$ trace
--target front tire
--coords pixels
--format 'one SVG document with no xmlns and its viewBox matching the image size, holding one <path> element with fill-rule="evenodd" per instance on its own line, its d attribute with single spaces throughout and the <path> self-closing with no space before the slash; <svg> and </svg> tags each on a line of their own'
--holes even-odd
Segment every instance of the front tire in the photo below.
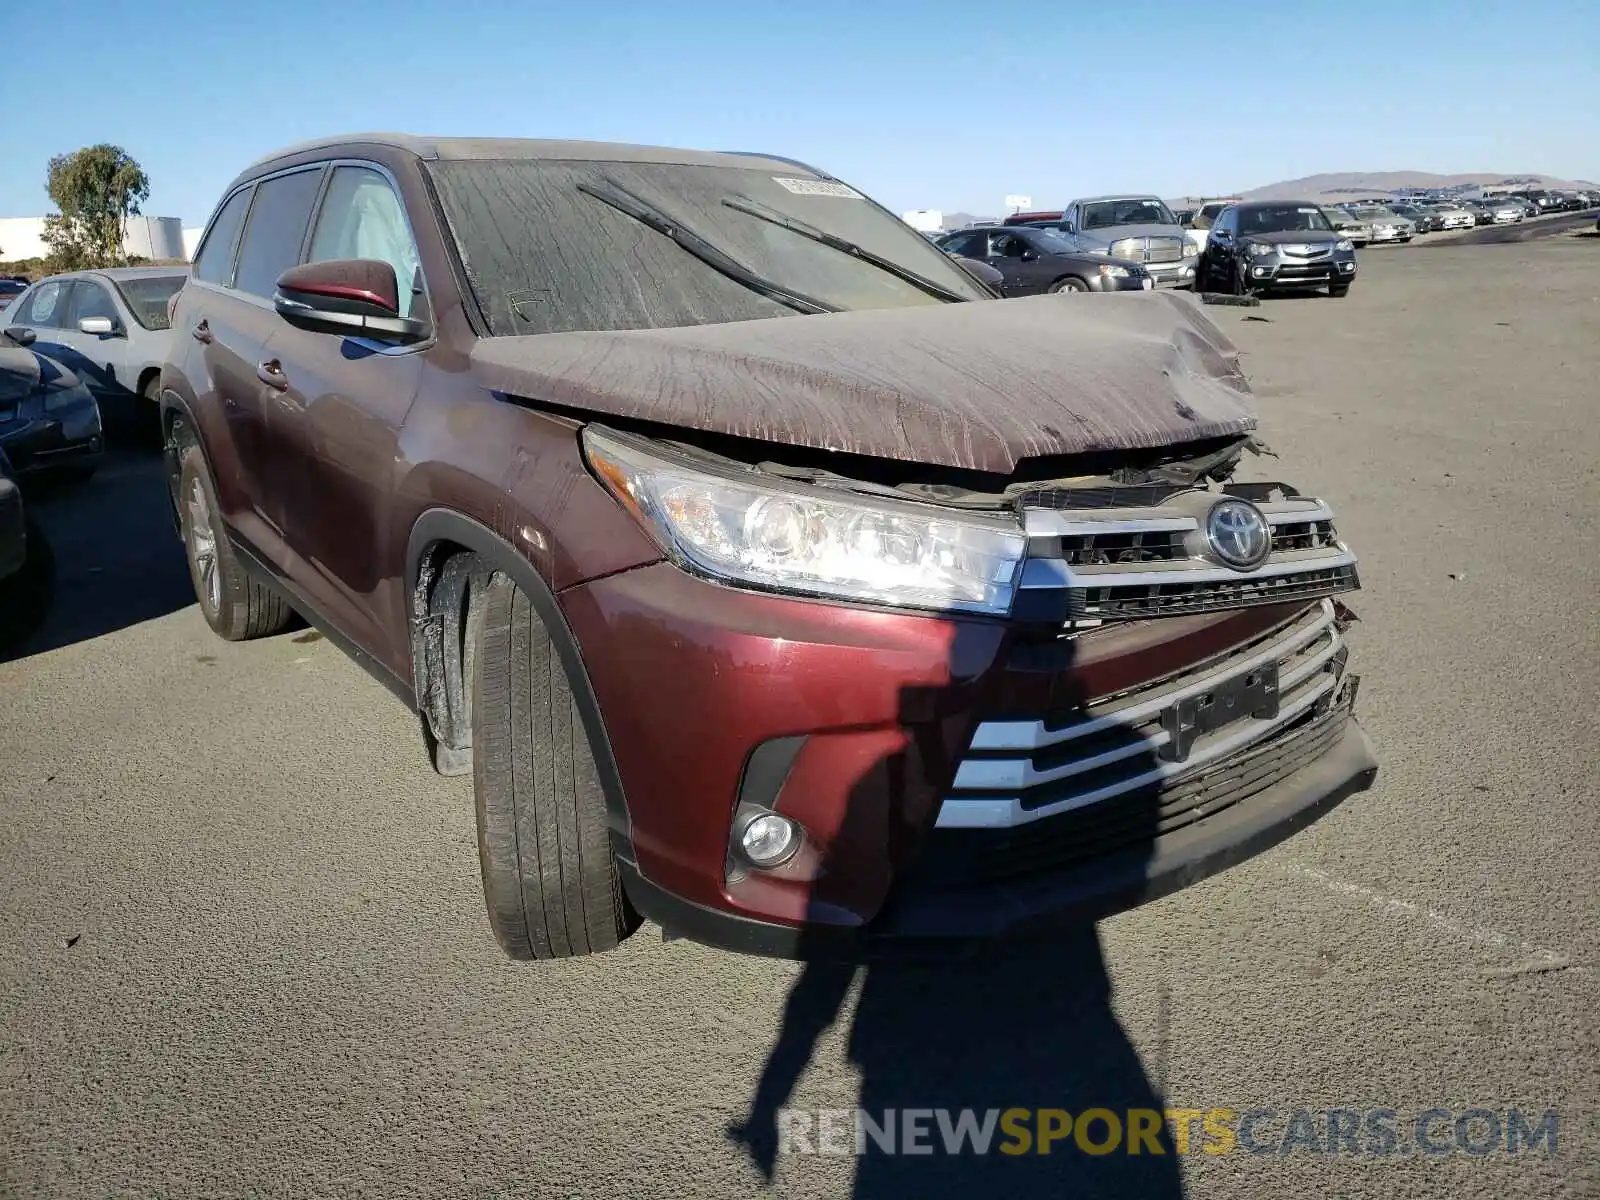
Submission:
<svg viewBox="0 0 1600 1200">
<path fill-rule="evenodd" d="M 1090 290 L 1086 282 L 1076 277 L 1068 276 L 1053 282 L 1047 290 L 1049 294 L 1072 293 L 1082 293 Z"/>
<path fill-rule="evenodd" d="M 482 877 L 490 925 L 498 942 L 513 960 L 551 960 L 612 950 L 639 926 L 640 919 L 626 900 L 610 845 L 606 808 L 594 751 L 577 708 L 569 678 L 548 631 L 526 594 L 501 575 L 494 575 L 471 601 L 482 606 L 472 685 L 473 772 Z"/>
<path fill-rule="evenodd" d="M 1342 298 L 1346 296 L 1351 288 L 1349 284 L 1341 285 L 1330 285 L 1328 291 L 1330 298 Z"/>
<path fill-rule="evenodd" d="M 199 608 L 211 629 L 224 640 L 239 641 L 269 636 L 283 631 L 294 617 L 287 602 L 248 573 L 229 542 L 221 520 L 221 511 L 200 447 L 192 443 L 185 447 L 180 458 L 178 501 L 181 534 Z"/>
</svg>

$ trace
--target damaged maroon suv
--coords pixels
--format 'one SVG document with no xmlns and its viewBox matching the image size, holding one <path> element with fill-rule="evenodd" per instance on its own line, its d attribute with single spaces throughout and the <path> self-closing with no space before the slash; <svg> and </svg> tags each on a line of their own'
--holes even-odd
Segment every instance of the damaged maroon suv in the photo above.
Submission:
<svg viewBox="0 0 1600 1200">
<path fill-rule="evenodd" d="M 1257 424 L 1234 348 L 1187 298 L 1163 293 L 1002 300 L 871 199 L 811 167 L 770 156 L 543 141 L 432 140 L 373 134 L 293 147 L 247 168 L 222 197 L 172 315 L 178 337 L 161 383 L 170 491 L 203 615 L 224 639 L 272 635 L 300 613 L 412 707 L 436 770 L 473 777 L 489 923 L 512 957 L 551 958 L 610 949 L 648 916 L 673 935 L 752 952 L 806 956 L 1040 933 L 1138 904 L 1220 870 L 1290 835 L 1375 778 L 1342 637 L 1357 570 L 1325 504 L 1285 485 L 1229 482 Z"/>
</svg>

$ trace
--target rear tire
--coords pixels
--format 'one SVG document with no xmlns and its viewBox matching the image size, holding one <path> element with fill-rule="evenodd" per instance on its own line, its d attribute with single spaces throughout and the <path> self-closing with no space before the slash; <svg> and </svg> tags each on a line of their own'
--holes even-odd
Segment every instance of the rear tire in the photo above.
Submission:
<svg viewBox="0 0 1600 1200">
<path fill-rule="evenodd" d="M 1076 277 L 1068 276 L 1053 282 L 1047 290 L 1049 294 L 1058 294 L 1066 292 L 1075 293 L 1086 292 L 1090 290 L 1086 282 Z"/>
<path fill-rule="evenodd" d="M 481 612 L 472 683 L 473 772 L 482 877 L 490 925 L 499 944 L 515 960 L 551 960 L 612 950 L 639 926 L 640 919 L 627 902 L 611 850 L 605 801 L 591 744 L 577 708 L 568 676 L 548 631 L 526 594 L 501 575 L 494 575 L 474 600 Z"/>
<path fill-rule="evenodd" d="M 215 633 L 226 641 L 241 641 L 273 635 L 286 629 L 295 615 L 285 599 L 249 575 L 228 541 L 216 496 L 201 449 L 192 442 L 183 449 L 180 459 L 178 502 L 181 532 L 192 582 L 202 615 Z"/>
<path fill-rule="evenodd" d="M 134 422 L 133 436 L 137 445 L 142 448 L 159 450 L 163 442 L 160 406 L 160 375 L 152 375 L 140 390 Z"/>
</svg>

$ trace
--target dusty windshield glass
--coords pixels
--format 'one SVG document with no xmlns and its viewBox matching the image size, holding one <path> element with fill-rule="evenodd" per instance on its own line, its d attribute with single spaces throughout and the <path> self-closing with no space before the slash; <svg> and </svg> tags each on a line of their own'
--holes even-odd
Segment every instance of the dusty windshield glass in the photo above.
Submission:
<svg viewBox="0 0 1600 1200">
<path fill-rule="evenodd" d="M 173 275 L 124 279 L 116 281 L 116 285 L 136 320 L 146 329 L 159 330 L 169 328 L 167 303 L 186 281 L 186 275 Z"/>
<path fill-rule="evenodd" d="M 1090 202 L 1082 205 L 1082 228 L 1086 230 L 1138 224 L 1177 224 L 1176 219 L 1164 203 L 1151 197 Z"/>
<path fill-rule="evenodd" d="M 778 214 L 850 242 L 965 299 L 990 298 L 968 275 L 917 232 L 849 189 L 792 172 L 696 165 L 578 161 L 477 160 L 430 163 L 429 167 L 475 297 L 494 335 L 671 327 L 795 315 L 795 309 L 763 296 L 701 261 L 661 233 L 581 190 L 580 185 L 620 188 L 702 238 L 757 276 L 841 310 L 941 304 L 941 299 L 889 271 L 724 203 L 728 199 Z"/>
<path fill-rule="evenodd" d="M 1303 231 L 1331 232 L 1331 226 L 1320 210 L 1311 206 L 1286 205 L 1270 208 L 1240 210 L 1240 229 L 1242 233 L 1261 233 Z"/>
</svg>

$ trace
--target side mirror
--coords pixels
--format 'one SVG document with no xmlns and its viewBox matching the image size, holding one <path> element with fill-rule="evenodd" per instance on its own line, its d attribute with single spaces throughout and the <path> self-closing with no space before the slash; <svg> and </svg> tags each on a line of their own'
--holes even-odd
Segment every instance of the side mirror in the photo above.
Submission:
<svg viewBox="0 0 1600 1200">
<path fill-rule="evenodd" d="M 405 343 L 418 341 L 427 336 L 428 328 L 424 322 L 399 315 L 398 287 L 392 265 L 378 260 L 354 259 L 309 263 L 289 269 L 278 277 L 274 308 L 289 324 L 308 331 Z"/>
<path fill-rule="evenodd" d="M 1031 248 L 1025 248 L 1020 252 L 1019 257 L 1021 261 L 1026 262 L 1036 261 L 1040 257 L 1038 252 Z"/>
<path fill-rule="evenodd" d="M 18 347 L 26 347 L 32 345 L 36 339 L 36 333 L 31 329 L 18 326 L 5 328 L 4 336 Z"/>
<path fill-rule="evenodd" d="M 77 326 L 78 330 L 86 335 L 99 336 L 108 336 L 118 333 L 117 323 L 110 317 L 88 317 L 80 319 Z"/>
</svg>

